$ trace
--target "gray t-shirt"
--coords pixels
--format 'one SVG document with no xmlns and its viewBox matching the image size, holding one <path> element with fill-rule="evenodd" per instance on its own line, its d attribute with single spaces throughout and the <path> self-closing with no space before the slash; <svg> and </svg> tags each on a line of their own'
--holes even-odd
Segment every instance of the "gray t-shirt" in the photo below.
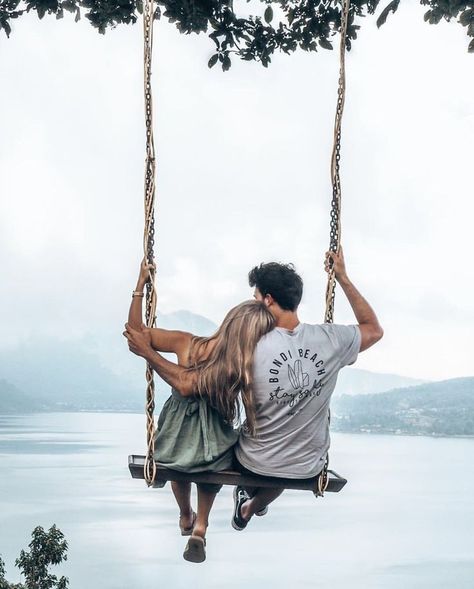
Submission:
<svg viewBox="0 0 474 589">
<path fill-rule="evenodd" d="M 235 449 L 237 458 L 242 465 L 255 473 L 270 476 L 293 478 L 306 478 L 314 476 L 322 470 L 330 443 L 328 417 L 330 399 L 335 387 L 339 370 L 346 365 L 354 363 L 359 352 L 361 339 L 359 327 L 329 324 L 313 325 L 300 323 L 293 331 L 277 327 L 262 338 L 257 345 L 254 358 L 253 389 L 256 407 L 256 436 L 252 438 L 244 426 Z"/>
</svg>

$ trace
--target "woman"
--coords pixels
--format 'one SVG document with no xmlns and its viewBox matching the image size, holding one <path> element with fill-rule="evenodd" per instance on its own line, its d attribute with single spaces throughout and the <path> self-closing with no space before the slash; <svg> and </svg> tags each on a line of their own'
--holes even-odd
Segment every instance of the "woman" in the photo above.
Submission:
<svg viewBox="0 0 474 589">
<path fill-rule="evenodd" d="M 233 447 L 238 437 L 237 423 L 240 416 L 239 399 L 245 408 L 247 426 L 251 431 L 254 426 L 254 409 L 252 401 L 251 380 L 253 355 L 256 345 L 260 338 L 274 327 L 274 318 L 262 302 L 248 300 L 229 311 L 222 324 L 212 337 L 198 337 L 189 333 L 155 328 L 150 330 L 151 347 L 158 352 L 172 352 L 176 354 L 178 364 L 197 372 L 195 396 L 183 396 L 173 389 L 159 416 L 155 440 L 155 460 L 166 467 L 187 472 L 217 471 L 231 468 L 233 461 Z M 197 484 L 198 505 L 196 514 L 191 507 L 191 484 L 186 482 L 172 482 L 171 486 L 180 511 L 179 524 L 182 536 L 191 536 L 182 555 L 191 562 L 202 562 L 205 558 L 205 538 L 208 525 L 208 517 L 217 493 L 222 485 Z M 149 279 L 151 266 L 143 260 L 129 312 L 128 325 L 136 330 L 142 327 L 142 308 L 143 290 Z"/>
</svg>

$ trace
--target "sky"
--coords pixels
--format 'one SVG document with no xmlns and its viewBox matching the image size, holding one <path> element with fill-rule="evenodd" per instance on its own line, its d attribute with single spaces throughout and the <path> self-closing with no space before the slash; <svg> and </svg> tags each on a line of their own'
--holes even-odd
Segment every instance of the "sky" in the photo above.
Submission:
<svg viewBox="0 0 474 589">
<path fill-rule="evenodd" d="M 3 336 L 0 347 L 13 347 L 30 338 L 72 340 L 115 328 L 120 337 L 142 252 L 144 142 L 141 26 L 122 26 L 101 36 L 84 20 L 77 24 L 67 15 L 62 21 L 30 14 L 14 22 L 10 40 L 0 33 L 0 108 L 3 115 L 0 136 L 0 320 Z M 206 67 L 214 45 L 204 36 L 183 36 L 163 20 L 156 25 L 153 80 L 157 158 L 156 246 L 158 307 L 162 314 L 185 308 L 219 323 L 229 308 L 253 295 L 246 280 L 249 269 L 263 261 L 294 262 L 306 285 L 299 318 L 310 323 L 323 321 L 325 282 L 323 260 L 329 238 L 330 175 L 329 168 L 338 71 L 337 51 L 276 56 L 267 71 L 257 64 L 235 60 L 229 73 Z M 407 1 L 379 31 L 372 16 L 361 20 L 360 35 L 347 59 L 347 94 L 342 147 L 343 222 L 342 237 L 349 276 L 375 309 L 386 332 L 382 342 L 359 357 L 359 368 L 429 379 L 441 379 L 473 375 L 472 342 L 474 311 L 472 144 L 474 129 L 474 56 L 467 53 L 468 38 L 456 22 L 430 26 L 423 22 L 423 7 Z M 353 323 L 350 307 L 339 290 L 336 300 L 336 323 Z"/>
</svg>

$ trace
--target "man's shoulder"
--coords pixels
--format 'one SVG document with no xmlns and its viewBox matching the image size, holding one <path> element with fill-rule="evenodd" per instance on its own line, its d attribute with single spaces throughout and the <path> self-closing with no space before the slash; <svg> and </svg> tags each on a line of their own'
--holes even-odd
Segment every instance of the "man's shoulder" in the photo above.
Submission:
<svg viewBox="0 0 474 589">
<path fill-rule="evenodd" d="M 354 324 L 326 323 L 321 323 L 319 324 L 304 324 L 306 329 L 310 330 L 316 333 L 324 334 L 331 334 L 336 333 L 342 331 L 353 330 L 358 326 Z"/>
<path fill-rule="evenodd" d="M 290 346 L 292 342 L 302 341 L 300 339 L 317 338 L 324 337 L 324 325 L 305 323 L 301 323 L 293 330 L 288 330 L 276 327 L 261 338 L 257 345 L 257 350 L 261 351 L 270 349 L 275 346 L 280 346 L 283 342 L 287 342 Z"/>
<path fill-rule="evenodd" d="M 309 323 L 303 322 L 298 325 L 296 329 L 292 331 L 277 327 L 266 334 L 260 339 L 257 345 L 257 351 L 263 351 L 279 345 L 285 340 L 289 342 L 296 340 L 306 339 L 313 339 L 326 341 L 329 340 L 337 339 L 339 335 L 355 328 L 355 325 L 350 325 L 322 323 Z"/>
<path fill-rule="evenodd" d="M 358 326 L 353 324 L 348 325 L 346 324 L 322 323 L 315 324 L 303 323 L 300 333 L 302 341 L 311 342 L 337 348 L 346 343 L 352 341 L 357 338 L 359 331 Z"/>
</svg>

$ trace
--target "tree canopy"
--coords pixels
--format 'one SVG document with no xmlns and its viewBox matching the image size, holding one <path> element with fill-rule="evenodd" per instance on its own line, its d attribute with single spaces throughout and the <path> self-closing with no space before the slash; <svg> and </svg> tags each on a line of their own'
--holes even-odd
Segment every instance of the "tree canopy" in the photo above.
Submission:
<svg viewBox="0 0 474 589">
<path fill-rule="evenodd" d="M 209 68 L 220 62 L 223 71 L 229 69 L 234 55 L 244 60 L 257 61 L 267 68 L 275 51 L 281 51 L 288 54 L 299 48 L 308 51 L 333 48 L 332 38 L 339 30 L 341 18 L 341 2 L 337 0 L 261 0 L 262 7 L 259 15 L 242 14 L 243 2 L 236 7 L 233 0 L 157 0 L 156 18 L 165 18 L 175 25 L 182 34 L 206 33 L 214 44 L 215 51 L 209 61 Z M 74 13 L 76 22 L 83 16 L 102 34 L 120 24 L 134 24 L 143 10 L 143 0 L 0 0 L 0 27 L 9 37 L 12 30 L 12 21 L 31 11 L 35 11 L 41 20 L 46 14 L 53 15 L 60 20 L 66 12 Z M 467 35 L 473 38 L 469 44 L 468 51 L 474 53 L 474 0 L 419 0 L 428 9 L 423 17 L 429 24 L 437 24 L 442 20 L 456 19 L 459 24 L 467 29 Z M 349 50 L 360 26 L 354 19 L 374 14 L 381 0 L 351 0 L 346 43 Z M 385 23 L 389 14 L 397 11 L 401 0 L 392 0 L 384 7 L 377 20 L 378 27 Z"/>
</svg>

